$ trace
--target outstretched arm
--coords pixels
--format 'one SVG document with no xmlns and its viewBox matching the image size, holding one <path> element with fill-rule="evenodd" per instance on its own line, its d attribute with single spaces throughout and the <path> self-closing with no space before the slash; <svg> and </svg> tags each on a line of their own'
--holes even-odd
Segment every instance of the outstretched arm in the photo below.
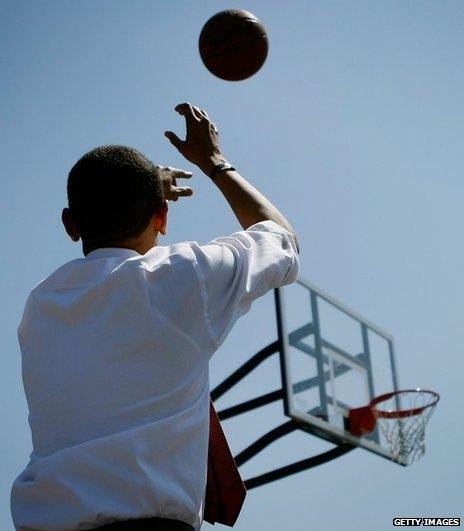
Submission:
<svg viewBox="0 0 464 531">
<path fill-rule="evenodd" d="M 206 112 L 187 103 L 182 103 L 177 106 L 175 110 L 185 117 L 187 131 L 186 140 L 182 141 L 172 131 L 168 131 L 164 134 L 186 159 L 199 167 L 203 172 L 209 176 L 216 165 L 225 161 L 220 148 L 217 128 L 212 122 Z M 217 172 L 214 181 L 228 202 L 242 227 L 246 229 L 256 223 L 267 220 L 271 220 L 284 228 L 292 234 L 296 240 L 296 233 L 292 226 L 276 207 L 260 192 L 244 179 L 237 171 L 231 170 Z"/>
</svg>

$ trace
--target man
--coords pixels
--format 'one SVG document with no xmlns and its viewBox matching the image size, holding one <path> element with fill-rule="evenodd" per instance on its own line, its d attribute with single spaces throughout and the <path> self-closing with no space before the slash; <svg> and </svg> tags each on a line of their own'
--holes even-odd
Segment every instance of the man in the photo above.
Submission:
<svg viewBox="0 0 464 531">
<path fill-rule="evenodd" d="M 33 447 L 29 463 L 13 484 L 10 503 L 16 530 L 55 531 L 95 529 L 183 531 L 200 528 L 204 510 L 210 444 L 208 362 L 239 317 L 246 313 L 254 300 L 274 288 L 296 281 L 298 273 L 298 248 L 294 230 L 281 213 L 226 162 L 221 153 L 217 129 L 204 111 L 185 102 L 175 108 L 186 120 L 187 133 L 185 142 L 169 131 L 164 134 L 185 158 L 200 168 L 222 192 L 244 230 L 201 246 L 194 241 L 159 247 L 158 237 L 167 233 L 167 201 L 192 194 L 191 188 L 177 187 L 177 177 L 190 177 L 188 172 L 157 166 L 133 149 L 120 146 L 106 146 L 87 153 L 72 167 L 68 179 L 68 205 L 61 218 L 70 237 L 75 241 L 81 240 L 85 257 L 67 263 L 34 288 L 27 301 L 18 332 L 22 357 L 23 379 L 28 405 Z"/>
</svg>

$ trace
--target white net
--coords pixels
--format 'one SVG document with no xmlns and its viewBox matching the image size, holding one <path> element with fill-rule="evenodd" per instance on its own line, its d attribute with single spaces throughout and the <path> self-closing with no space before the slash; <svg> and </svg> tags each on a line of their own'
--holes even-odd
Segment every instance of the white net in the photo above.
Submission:
<svg viewBox="0 0 464 531">
<path fill-rule="evenodd" d="M 392 459 L 404 465 L 408 465 L 421 458 L 425 452 L 425 428 L 434 411 L 439 396 L 429 391 L 418 389 L 410 391 L 403 391 L 376 405 L 373 409 L 377 422 L 387 441 L 392 455 Z"/>
</svg>

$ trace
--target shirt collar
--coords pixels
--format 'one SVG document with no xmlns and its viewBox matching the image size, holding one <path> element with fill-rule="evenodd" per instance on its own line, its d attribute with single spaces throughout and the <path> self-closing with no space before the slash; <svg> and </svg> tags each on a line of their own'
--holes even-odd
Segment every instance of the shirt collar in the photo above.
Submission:
<svg viewBox="0 0 464 531">
<path fill-rule="evenodd" d="M 86 255 L 86 259 L 100 258 L 107 257 L 117 257 L 128 258 L 132 257 L 141 256 L 138 252 L 133 249 L 126 248 L 110 247 L 106 247 L 104 248 L 98 248 L 92 251 Z"/>
</svg>

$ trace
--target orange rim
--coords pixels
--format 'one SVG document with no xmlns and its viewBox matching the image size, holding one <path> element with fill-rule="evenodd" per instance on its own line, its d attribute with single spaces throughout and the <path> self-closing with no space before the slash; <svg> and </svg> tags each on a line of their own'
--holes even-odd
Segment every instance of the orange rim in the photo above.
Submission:
<svg viewBox="0 0 464 531">
<path fill-rule="evenodd" d="M 419 415 L 425 410 L 436 405 L 440 398 L 439 394 L 433 391 L 419 388 L 417 389 L 411 389 L 391 392 L 379 396 L 373 399 L 370 403 L 370 405 L 376 417 L 383 418 L 402 418 Z M 392 410 L 383 410 L 376 407 L 378 405 L 396 396 L 408 393 L 420 393 L 430 395 L 430 402 L 422 406 L 410 409 Z"/>
</svg>

